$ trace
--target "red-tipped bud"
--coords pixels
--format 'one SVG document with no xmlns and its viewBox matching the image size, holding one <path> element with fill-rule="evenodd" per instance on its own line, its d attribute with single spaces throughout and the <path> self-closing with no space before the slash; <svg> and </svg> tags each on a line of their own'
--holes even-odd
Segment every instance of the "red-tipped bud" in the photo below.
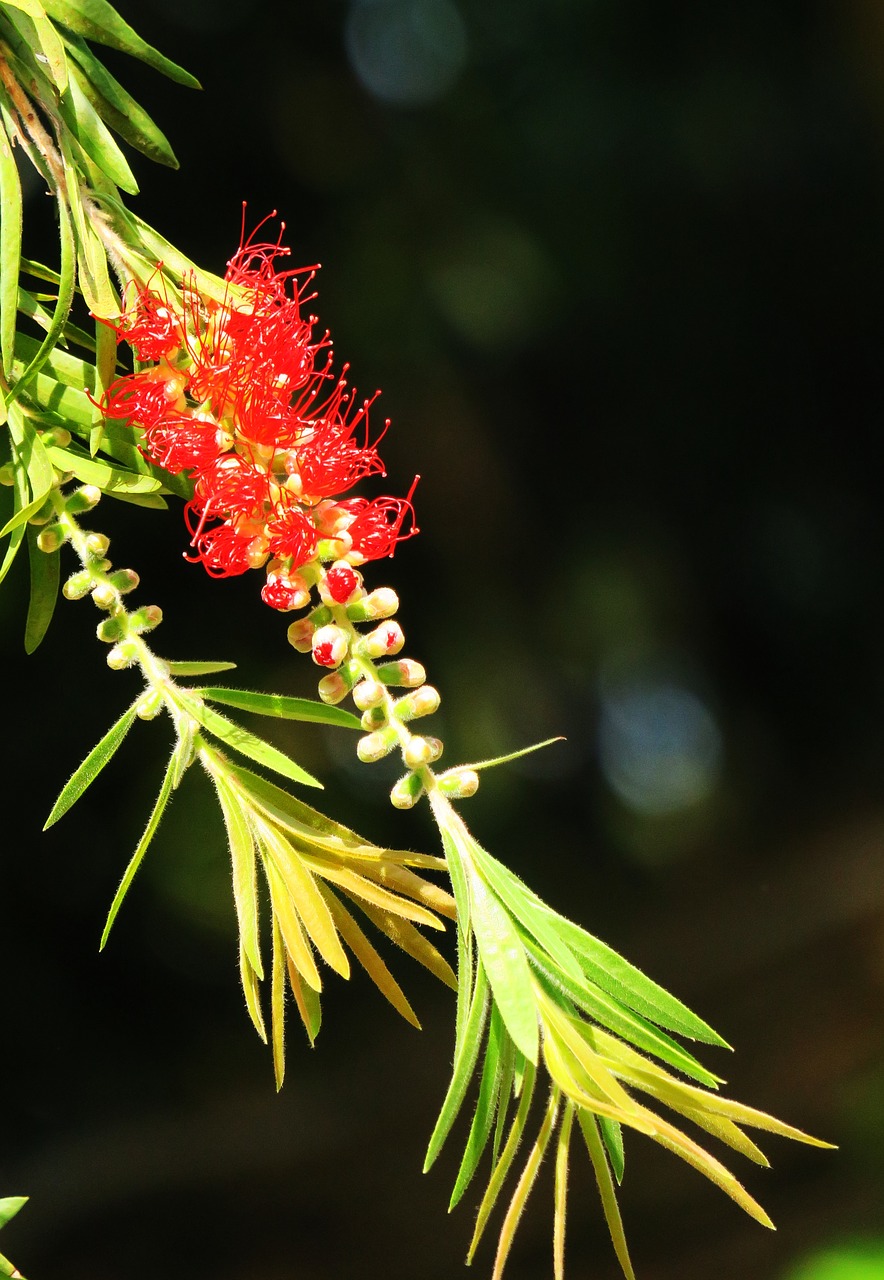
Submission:
<svg viewBox="0 0 884 1280">
<path fill-rule="evenodd" d="M 312 648 L 312 654 L 314 662 L 321 666 L 330 667 L 338 667 L 349 654 L 349 638 L 346 632 L 333 624 L 318 628 L 313 637 Z"/>
<path fill-rule="evenodd" d="M 310 589 L 303 577 L 298 574 L 289 575 L 280 572 L 270 571 L 267 576 L 267 580 L 261 592 L 261 596 L 265 603 L 280 611 L 290 611 L 303 608 L 310 602 Z"/>
<path fill-rule="evenodd" d="M 404 645 L 404 635 L 398 623 L 394 622 L 386 622 L 360 639 L 357 644 L 357 651 L 372 658 L 377 658 L 398 653 Z"/>
<path fill-rule="evenodd" d="M 319 588 L 321 597 L 325 603 L 331 605 L 335 604 L 344 605 L 351 601 L 355 593 L 361 589 L 362 583 L 362 576 L 345 561 L 339 560 L 332 565 L 321 580 Z"/>
</svg>

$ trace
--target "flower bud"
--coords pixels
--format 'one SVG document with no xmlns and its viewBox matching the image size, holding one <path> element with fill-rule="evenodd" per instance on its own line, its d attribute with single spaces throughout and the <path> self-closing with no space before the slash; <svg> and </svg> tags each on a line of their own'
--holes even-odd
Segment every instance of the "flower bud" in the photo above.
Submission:
<svg viewBox="0 0 884 1280">
<path fill-rule="evenodd" d="M 378 761 L 390 753 L 396 745 L 397 737 L 394 729 L 389 726 L 361 737 L 357 745 L 357 756 L 363 762 L 370 763 Z"/>
<path fill-rule="evenodd" d="M 110 540 L 106 535 L 94 532 L 88 534 L 86 538 L 86 547 L 92 559 L 101 560 L 107 555 Z"/>
<path fill-rule="evenodd" d="M 442 755 L 443 745 L 438 738 L 414 736 L 409 741 L 404 748 L 403 757 L 407 766 L 413 770 L 432 763 Z"/>
<path fill-rule="evenodd" d="M 0 465 L 0 485 L 10 487 L 14 485 L 15 481 L 15 469 L 12 463 L 8 461 Z"/>
<path fill-rule="evenodd" d="M 368 732 L 384 727 L 388 722 L 386 707 L 382 704 L 377 704 L 365 710 L 361 718 L 361 727 Z"/>
<path fill-rule="evenodd" d="M 401 659 L 394 662 L 384 664 L 376 668 L 377 678 L 386 685 L 410 688 L 415 688 L 423 684 L 426 678 L 425 668 L 418 662 L 408 659 Z"/>
<path fill-rule="evenodd" d="M 479 775 L 475 770 L 467 769 L 453 769 L 442 775 L 437 780 L 440 791 L 445 795 L 453 799 L 467 798 L 475 794 L 479 785 Z"/>
<path fill-rule="evenodd" d="M 46 447 L 53 446 L 64 449 L 70 445 L 72 437 L 70 431 L 62 427 L 55 427 L 42 431 L 40 434 L 41 443 Z"/>
<path fill-rule="evenodd" d="M 115 616 L 106 618 L 100 623 L 96 629 L 97 638 L 104 643 L 114 644 L 126 635 L 126 621 L 124 617 Z"/>
<path fill-rule="evenodd" d="M 394 622 L 386 622 L 371 632 L 361 637 L 356 646 L 356 651 L 372 658 L 377 658 L 396 653 L 400 651 L 404 644 L 404 635 L 398 623 Z"/>
<path fill-rule="evenodd" d="M 315 627 L 310 618 L 299 618 L 288 627 L 287 634 L 288 643 L 299 652 L 306 653 L 312 650 Z"/>
<path fill-rule="evenodd" d="M 321 700 L 328 705 L 336 705 L 342 701 L 352 687 L 353 681 L 345 663 L 344 666 L 321 679 L 318 685 L 318 692 Z"/>
<path fill-rule="evenodd" d="M 136 707 L 136 715 L 143 720 L 151 720 L 159 715 L 164 707 L 164 701 L 161 692 L 156 689 L 149 689 L 139 700 Z"/>
<path fill-rule="evenodd" d="M 319 588 L 321 598 L 328 605 L 340 604 L 346 605 L 362 587 L 362 575 L 358 572 L 344 560 L 337 560 L 328 570 L 320 581 Z"/>
<path fill-rule="evenodd" d="M 107 610 L 111 609 L 117 602 L 118 597 L 117 593 L 111 585 L 107 582 L 100 582 L 94 588 L 91 593 L 91 597 L 96 606 L 102 609 Z"/>
<path fill-rule="evenodd" d="M 64 508 L 72 514 L 80 514 L 94 508 L 101 499 L 102 491 L 95 485 L 83 485 L 67 497 Z"/>
<path fill-rule="evenodd" d="M 347 606 L 347 615 L 350 620 L 356 623 L 377 620 L 392 617 L 399 608 L 399 600 L 395 591 L 390 588 L 380 588 Z"/>
<path fill-rule="evenodd" d="M 81 570 L 70 576 L 62 587 L 62 594 L 69 600 L 79 600 L 89 593 L 95 582 L 90 572 Z"/>
<path fill-rule="evenodd" d="M 138 573 L 132 569 L 127 568 L 114 572 L 110 578 L 110 582 L 120 595 L 124 595 L 132 591 L 139 585 L 140 579 Z"/>
<path fill-rule="evenodd" d="M 128 640 L 113 647 L 107 654 L 107 665 L 114 670 L 120 670 L 133 665 L 137 662 L 138 652 L 137 647 L 132 640 Z"/>
<path fill-rule="evenodd" d="M 349 636 L 342 628 L 332 625 L 328 625 L 319 628 L 314 634 L 312 644 L 312 654 L 314 662 L 321 666 L 336 667 L 342 663 L 349 653 Z"/>
<path fill-rule="evenodd" d="M 392 789 L 390 795 L 392 804 L 399 809 L 409 809 L 413 807 L 423 793 L 424 787 L 419 777 L 412 772 L 399 779 Z"/>
<path fill-rule="evenodd" d="M 321 627 L 330 623 L 333 621 L 333 615 L 331 609 L 323 605 L 319 605 L 307 616 L 315 627 Z"/>
<path fill-rule="evenodd" d="M 375 680 L 367 679 L 356 686 L 353 692 L 353 700 L 359 710 L 365 711 L 381 702 L 385 696 L 385 688 Z"/>
<path fill-rule="evenodd" d="M 136 635 L 151 631 L 162 622 L 163 616 L 161 608 L 155 605 L 148 605 L 140 608 L 130 616 L 130 624 Z"/>
<path fill-rule="evenodd" d="M 28 519 L 28 524 L 37 527 L 47 524 L 55 518 L 55 509 L 51 501 L 47 499 L 39 509 L 32 515 Z"/>
<path fill-rule="evenodd" d="M 395 705 L 395 715 L 399 720 L 404 722 L 434 713 L 440 705 L 441 697 L 437 689 L 432 686 L 424 685 L 398 700 Z"/>
<path fill-rule="evenodd" d="M 64 528 L 60 523 L 54 523 L 41 530 L 36 539 L 37 547 L 43 552 L 48 554 L 57 550 L 64 543 L 66 536 Z"/>
</svg>

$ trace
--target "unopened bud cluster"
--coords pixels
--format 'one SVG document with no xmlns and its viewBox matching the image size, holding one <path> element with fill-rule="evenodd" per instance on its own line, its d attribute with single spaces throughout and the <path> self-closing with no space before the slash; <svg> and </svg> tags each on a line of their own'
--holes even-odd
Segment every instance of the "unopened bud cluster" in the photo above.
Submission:
<svg viewBox="0 0 884 1280">
<path fill-rule="evenodd" d="M 408 772 L 393 787 L 390 800 L 398 808 L 411 808 L 434 781 L 428 770 L 442 756 L 443 744 L 438 738 L 414 733 L 408 725 L 437 711 L 441 700 L 438 690 L 427 684 L 425 668 L 414 659 L 398 657 L 405 643 L 404 632 L 394 617 L 399 605 L 397 594 L 389 587 L 366 592 L 360 574 L 349 566 L 334 563 L 316 582 L 322 603 L 288 627 L 288 640 L 298 652 L 310 653 L 315 663 L 329 671 L 319 682 L 318 691 L 322 701 L 335 706 L 350 694 L 359 713 L 364 734 L 357 743 L 357 756 L 366 764 L 381 760 L 398 748 Z M 474 772 L 453 770 L 444 776 L 446 794 L 456 798 L 473 794 L 479 782 Z M 408 690 L 397 698 L 390 691 L 395 689 Z"/>
</svg>

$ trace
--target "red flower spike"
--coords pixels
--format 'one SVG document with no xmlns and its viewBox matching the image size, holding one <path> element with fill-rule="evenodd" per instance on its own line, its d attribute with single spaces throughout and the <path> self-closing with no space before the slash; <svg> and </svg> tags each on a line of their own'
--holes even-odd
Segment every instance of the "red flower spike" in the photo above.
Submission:
<svg viewBox="0 0 884 1280">
<path fill-rule="evenodd" d="M 269 476 L 267 471 L 255 465 L 239 454 L 230 452 L 218 458 L 197 476 L 192 506 L 202 510 L 205 516 L 216 516 L 234 514 L 249 515 L 261 509 L 268 498 Z"/>
<path fill-rule="evenodd" d="M 174 474 L 184 471 L 198 472 L 210 466 L 218 457 L 221 451 L 217 424 L 194 415 L 177 414 L 161 421 L 147 430 L 143 452 L 149 459 Z"/>
<path fill-rule="evenodd" d="M 112 326 L 115 330 L 119 340 L 124 340 L 131 346 L 140 361 L 158 361 L 180 347 L 182 343 L 181 324 L 165 297 L 148 285 L 139 288 L 131 282 L 127 294 L 135 293 L 135 297 Z"/>
<path fill-rule="evenodd" d="M 280 611 L 289 611 L 305 607 L 310 601 L 310 591 L 303 578 L 297 575 L 292 578 L 285 574 L 270 572 L 260 594 L 267 605 Z"/>
<path fill-rule="evenodd" d="M 228 521 L 207 530 L 202 529 L 202 521 L 194 534 L 192 545 L 196 548 L 197 556 L 185 558 L 201 560 L 209 575 L 215 577 L 237 576 L 252 568 L 257 568 L 267 556 L 266 540 L 262 539 L 251 521 L 239 528 Z M 185 509 L 186 518 L 193 504 L 189 504 Z"/>
<path fill-rule="evenodd" d="M 159 423 L 172 409 L 184 406 L 183 395 L 186 384 L 186 377 L 166 364 L 162 364 L 151 369 L 116 379 L 105 392 L 100 405 L 105 417 L 116 419 L 128 419 L 147 429 Z"/>
<path fill-rule="evenodd" d="M 346 510 L 355 517 L 347 530 L 352 541 L 352 549 L 348 556 L 354 564 L 393 555 L 396 545 L 420 532 L 414 520 L 414 510 L 411 498 L 419 477 L 415 477 L 407 498 L 380 497 L 369 501 L 362 498 L 345 500 L 338 505 Z M 406 516 L 411 518 L 411 527 L 406 533 L 401 532 Z"/>
</svg>

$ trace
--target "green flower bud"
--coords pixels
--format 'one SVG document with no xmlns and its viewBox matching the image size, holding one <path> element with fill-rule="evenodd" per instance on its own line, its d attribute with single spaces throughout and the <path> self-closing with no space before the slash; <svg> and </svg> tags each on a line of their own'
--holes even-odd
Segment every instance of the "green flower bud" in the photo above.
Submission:
<svg viewBox="0 0 884 1280">
<path fill-rule="evenodd" d="M 126 621 L 124 617 L 115 616 L 103 619 L 96 629 L 97 638 L 104 643 L 114 644 L 126 635 Z"/>
<path fill-rule="evenodd" d="M 441 741 L 435 738 L 428 737 L 414 736 L 409 741 L 404 748 L 403 757 L 406 764 L 410 769 L 417 769 L 426 765 L 431 764 L 441 756 L 443 748 Z"/>
<path fill-rule="evenodd" d="M 357 685 L 353 692 L 353 700 L 359 710 L 366 711 L 370 708 L 375 706 L 385 698 L 385 689 L 380 683 L 371 679 L 366 679 Z"/>
<path fill-rule="evenodd" d="M 424 685 L 399 699 L 395 705 L 395 715 L 399 720 L 404 722 L 434 713 L 440 705 L 441 697 L 437 689 L 432 686 Z"/>
<path fill-rule="evenodd" d="M 353 681 L 347 667 L 344 666 L 322 678 L 318 685 L 318 692 L 321 700 L 326 704 L 335 705 L 342 701 L 352 687 Z"/>
<path fill-rule="evenodd" d="M 53 446 L 64 449 L 70 445 L 72 438 L 70 431 L 65 428 L 56 426 L 45 430 L 40 433 L 40 439 L 44 446 Z"/>
<path fill-rule="evenodd" d="M 137 634 L 141 634 L 151 631 L 162 622 L 163 616 L 161 608 L 155 605 L 148 605 L 142 607 L 130 615 L 130 624 L 133 631 Z"/>
<path fill-rule="evenodd" d="M 86 547 L 91 557 L 97 560 L 102 560 L 107 554 L 110 540 L 106 535 L 94 532 L 87 535 L 86 540 Z"/>
<path fill-rule="evenodd" d="M 67 497 L 64 508 L 72 514 L 80 514 L 94 508 L 102 497 L 102 491 L 95 485 L 83 485 Z"/>
<path fill-rule="evenodd" d="M 15 481 L 15 468 L 11 462 L 7 461 L 0 466 L 0 485 L 10 487 L 14 485 Z"/>
<path fill-rule="evenodd" d="M 94 580 L 90 572 L 82 569 L 69 577 L 62 587 L 62 594 L 69 600 L 77 600 L 83 598 L 93 588 Z"/>
<path fill-rule="evenodd" d="M 292 623 L 287 630 L 287 637 L 289 644 L 299 652 L 308 653 L 312 651 L 313 634 L 316 628 L 310 618 L 300 618 Z"/>
<path fill-rule="evenodd" d="M 140 698 L 136 708 L 136 715 L 143 720 L 151 720 L 159 715 L 164 708 L 164 702 L 161 692 L 156 689 L 150 689 Z"/>
<path fill-rule="evenodd" d="M 384 727 L 388 722 L 386 707 L 382 704 L 377 704 L 366 709 L 361 718 L 361 722 L 362 728 L 368 732 Z"/>
<path fill-rule="evenodd" d="M 28 524 L 38 527 L 42 525 L 45 525 L 55 518 L 56 513 L 53 505 L 49 499 L 28 519 Z"/>
<path fill-rule="evenodd" d="M 399 608 L 399 600 L 397 594 L 390 588 L 379 588 L 351 604 L 347 606 L 346 612 L 349 619 L 355 623 L 383 619 L 393 616 Z"/>
<path fill-rule="evenodd" d="M 91 593 L 91 597 L 96 606 L 104 610 L 108 610 L 114 607 L 118 600 L 117 592 L 114 589 L 108 582 L 100 582 L 94 588 Z"/>
<path fill-rule="evenodd" d="M 451 798 L 467 798 L 475 794 L 479 785 L 479 775 L 475 770 L 467 769 L 453 769 L 440 776 L 437 780 L 440 791 L 445 795 Z"/>
<path fill-rule="evenodd" d="M 377 678 L 386 685 L 411 688 L 415 688 L 423 684 L 426 679 L 426 672 L 424 667 L 418 662 L 408 659 L 402 659 L 395 662 L 386 663 L 376 668 Z"/>
<path fill-rule="evenodd" d="M 360 739 L 357 745 L 357 755 L 360 760 L 367 763 L 375 762 L 383 758 L 391 752 L 395 746 L 397 741 L 395 730 L 389 727 L 368 734 Z"/>
<path fill-rule="evenodd" d="M 390 792 L 391 803 L 397 808 L 403 810 L 412 808 L 423 793 L 424 787 L 419 777 L 412 772 L 399 779 Z"/>
<path fill-rule="evenodd" d="M 137 663 L 138 653 L 137 647 L 132 640 L 127 640 L 122 643 L 113 647 L 107 654 L 107 665 L 114 670 L 121 670 Z"/>
<path fill-rule="evenodd" d="M 43 552 L 49 554 L 59 549 L 64 543 L 66 535 L 62 524 L 54 523 L 41 530 L 36 539 L 37 547 Z"/>
<path fill-rule="evenodd" d="M 126 568 L 117 571 L 111 575 L 110 581 L 113 586 L 120 595 L 124 595 L 132 591 L 139 585 L 140 579 L 138 573 L 132 569 Z"/>
</svg>

